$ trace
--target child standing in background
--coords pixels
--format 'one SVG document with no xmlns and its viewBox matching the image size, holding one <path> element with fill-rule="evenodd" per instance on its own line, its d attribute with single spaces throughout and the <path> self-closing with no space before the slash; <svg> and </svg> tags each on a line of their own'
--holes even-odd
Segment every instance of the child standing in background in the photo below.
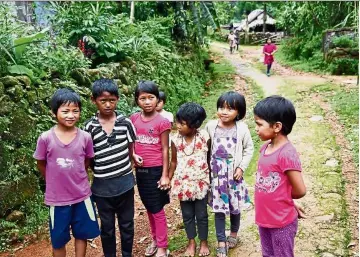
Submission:
<svg viewBox="0 0 360 257">
<path fill-rule="evenodd" d="M 207 256 L 210 254 L 207 241 L 208 237 L 207 195 L 209 187 L 209 172 L 207 160 L 209 137 L 208 133 L 204 130 L 198 130 L 206 118 L 206 113 L 203 107 L 195 103 L 185 103 L 179 109 L 176 115 L 176 125 L 179 132 L 172 136 L 171 145 L 171 162 L 169 170 L 169 176 L 172 181 L 172 195 L 179 198 L 185 228 L 189 242 L 186 250 L 183 256 L 194 257 L 196 252 L 196 246 L 195 237 L 197 236 L 195 222 L 197 225 L 197 231 L 199 235 L 200 245 L 199 256 Z"/>
<path fill-rule="evenodd" d="M 271 38 L 268 38 L 266 43 L 263 48 L 264 60 L 264 64 L 267 65 L 267 76 L 270 76 L 270 72 L 272 64 L 274 61 L 274 55 L 277 50 L 277 48 L 275 44 L 273 44 Z"/>
<path fill-rule="evenodd" d="M 66 257 L 66 244 L 71 240 L 70 231 L 70 226 L 75 240 L 75 252 L 77 257 L 86 257 L 87 239 L 91 239 L 97 237 L 100 233 L 91 197 L 91 192 L 86 170 L 89 167 L 91 159 L 94 155 L 92 139 L 90 135 L 76 127 L 76 122 L 80 119 L 81 105 L 80 96 L 73 91 L 65 88 L 56 91 L 52 98 L 50 103 L 52 112 L 57 121 L 57 125 L 45 132 L 38 138 L 37 145 L 34 157 L 37 161 L 37 165 L 39 170 L 46 180 L 45 204 L 49 206 L 50 220 L 49 218 L 50 234 L 54 257 Z"/>
<path fill-rule="evenodd" d="M 164 117 L 169 120 L 172 125 L 174 121 L 173 113 L 167 111 L 163 109 L 165 104 L 166 104 L 166 96 L 164 92 L 162 91 L 160 91 L 159 94 L 159 101 L 157 105 L 156 110 L 158 112 Z"/>
<path fill-rule="evenodd" d="M 302 171 L 300 159 L 295 148 L 289 140 L 287 136 L 291 131 L 296 119 L 296 113 L 293 104 L 288 100 L 280 96 L 270 96 L 257 103 L 254 109 L 256 128 L 256 132 L 262 141 L 268 141 L 261 147 L 255 186 L 255 219 L 259 229 L 263 256 L 294 257 L 294 240 L 297 232 L 298 220 L 298 216 L 301 217 L 301 213 L 295 205 L 293 199 L 297 199 L 301 198 L 307 193 L 301 172 Z"/>
<path fill-rule="evenodd" d="M 140 197 L 147 211 L 150 225 L 153 242 L 147 247 L 145 255 L 152 256 L 157 252 L 156 257 L 166 257 L 169 255 L 166 217 L 163 207 L 170 202 L 168 191 L 170 187 L 169 173 L 169 135 L 171 127 L 170 122 L 156 111 L 156 107 L 159 101 L 159 91 L 157 85 L 151 81 L 140 81 L 135 90 L 135 101 L 142 110 L 142 112 L 133 114 L 130 118 L 135 127 L 137 135 L 137 139 L 135 143 L 135 154 L 134 158 L 136 170 L 136 176 Z"/>
<path fill-rule="evenodd" d="M 234 248 L 238 241 L 237 236 L 240 226 L 241 205 L 249 198 L 245 182 L 243 178 L 243 174 L 251 161 L 253 153 L 253 144 L 249 129 L 245 123 L 240 120 L 245 117 L 246 109 L 246 103 L 244 97 L 238 93 L 234 92 L 227 92 L 220 96 L 217 102 L 217 108 L 218 120 L 212 120 L 207 123 L 206 127 L 211 139 L 211 159 L 210 163 L 211 173 L 211 186 L 209 203 L 215 214 L 215 222 L 217 241 L 218 239 L 217 257 L 228 257 L 228 248 Z M 225 230 L 225 217 L 230 214 L 231 230 L 230 236 L 226 239 Z"/>
</svg>

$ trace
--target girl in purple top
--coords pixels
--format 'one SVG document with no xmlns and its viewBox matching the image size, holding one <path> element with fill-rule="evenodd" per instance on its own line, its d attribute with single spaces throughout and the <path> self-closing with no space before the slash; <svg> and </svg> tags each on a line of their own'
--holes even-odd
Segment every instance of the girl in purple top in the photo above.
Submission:
<svg viewBox="0 0 360 257">
<path fill-rule="evenodd" d="M 65 246 L 70 240 L 70 226 L 75 239 L 75 248 L 76 256 L 80 256 L 85 257 L 87 244 L 87 239 L 91 239 L 97 237 L 100 233 L 94 210 L 93 202 L 90 198 L 91 192 L 86 171 L 94 154 L 91 135 L 79 129 L 75 126 L 80 117 L 81 104 L 79 95 L 68 89 L 60 89 L 56 91 L 51 100 L 51 110 L 57 121 L 57 125 L 49 130 L 41 134 L 38 140 L 34 157 L 37 161 L 37 165 L 39 170 L 44 177 L 46 182 L 45 203 L 49 206 L 50 216 L 49 226 L 54 257 L 66 257 L 66 251 Z"/>
<path fill-rule="evenodd" d="M 142 110 L 142 112 L 133 114 L 130 118 L 136 130 L 137 138 L 134 151 L 135 153 L 134 158 L 136 170 L 136 176 L 139 194 L 144 205 L 147 210 L 153 242 L 147 247 L 145 256 L 152 256 L 157 252 L 156 257 L 166 257 L 170 254 L 168 250 L 167 223 L 164 208 L 165 204 L 170 203 L 168 192 L 170 182 L 169 177 L 169 135 L 171 127 L 170 121 L 157 112 L 156 108 L 159 101 L 159 91 L 157 85 L 151 81 L 140 81 L 135 90 L 135 101 Z"/>
<path fill-rule="evenodd" d="M 264 60 L 264 64 L 267 65 L 267 76 L 270 76 L 270 71 L 272 64 L 274 61 L 274 54 L 277 50 L 277 48 L 275 44 L 273 44 L 271 38 L 268 38 L 266 43 L 263 48 Z"/>
</svg>

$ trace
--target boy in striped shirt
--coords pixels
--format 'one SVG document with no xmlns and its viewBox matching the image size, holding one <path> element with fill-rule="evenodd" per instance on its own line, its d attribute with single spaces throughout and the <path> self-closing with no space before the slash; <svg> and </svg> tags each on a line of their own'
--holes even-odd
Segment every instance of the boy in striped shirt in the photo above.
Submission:
<svg viewBox="0 0 360 257">
<path fill-rule="evenodd" d="M 93 196 L 97 206 L 101 222 L 101 238 L 104 255 L 106 257 L 116 257 L 115 215 L 117 214 L 121 240 L 122 257 L 131 257 L 133 244 L 134 232 L 134 192 L 135 180 L 132 170 L 131 160 L 138 157 L 133 155 L 133 144 L 136 137 L 135 130 L 131 121 L 127 118 L 115 110 L 119 99 L 118 87 L 114 81 L 109 79 L 100 79 L 94 82 L 92 90 L 92 102 L 97 106 L 98 112 L 90 119 L 85 124 L 85 131 L 89 132 L 93 140 L 95 157 L 94 155 L 92 168 L 94 172 L 94 180 L 91 188 Z"/>
</svg>

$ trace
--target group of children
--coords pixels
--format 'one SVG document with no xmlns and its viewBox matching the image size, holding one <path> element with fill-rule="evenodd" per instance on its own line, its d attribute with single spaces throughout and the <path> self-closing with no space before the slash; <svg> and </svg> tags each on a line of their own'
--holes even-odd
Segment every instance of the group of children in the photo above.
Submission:
<svg viewBox="0 0 360 257">
<path fill-rule="evenodd" d="M 135 101 L 142 110 L 127 118 L 116 111 L 119 95 L 117 85 L 111 79 L 100 79 L 93 83 L 91 99 L 99 111 L 85 123 L 84 130 L 76 128 L 76 122 L 80 119 L 81 105 L 80 97 L 70 89 L 57 89 L 51 100 L 51 110 L 58 123 L 39 137 L 34 156 L 40 171 L 46 179 L 45 203 L 49 206 L 50 214 L 49 222 L 53 256 L 66 256 L 66 245 L 70 239 L 70 226 L 75 240 L 76 257 L 85 256 L 87 239 L 96 238 L 100 233 L 104 257 L 116 257 L 115 214 L 120 228 L 122 257 L 132 257 L 134 233 L 134 187 L 137 183 L 139 195 L 147 211 L 152 241 L 146 249 L 145 256 L 169 257 L 167 225 L 164 206 L 170 202 L 169 193 L 179 199 L 186 233 L 189 241 L 184 256 L 196 256 L 196 234 L 201 241 L 198 256 L 208 256 L 210 252 L 208 245 L 208 204 L 215 214 L 216 235 L 218 243 L 215 256 L 228 257 L 228 249 L 237 246 L 242 205 L 250 199 L 243 176 L 252 158 L 254 149 L 250 131 L 243 121 L 246 111 L 245 97 L 236 92 L 225 92 L 217 101 L 218 119 L 209 121 L 203 129 L 199 129 L 206 118 L 206 111 L 198 103 L 185 103 L 178 109 L 175 120 L 177 132 L 170 136 L 173 120 L 172 114 L 161 110 L 167 99 L 153 81 L 140 81 L 135 90 Z M 261 147 L 255 186 L 255 217 L 259 230 L 263 256 L 294 256 L 294 240 L 297 229 L 298 210 L 293 200 L 305 196 L 306 190 L 302 178 L 300 160 L 294 147 L 287 138 L 296 120 L 295 108 L 290 101 L 280 96 L 271 96 L 260 101 L 254 108 L 256 132 L 260 139 L 267 142 Z M 225 236 L 225 216 L 230 216 L 231 227 L 230 236 Z M 89 166 L 93 172 L 94 178 L 90 188 L 86 171 Z M 99 229 L 92 200 L 96 202 L 101 225 Z M 135 166 L 136 179 L 132 171 Z"/>
</svg>

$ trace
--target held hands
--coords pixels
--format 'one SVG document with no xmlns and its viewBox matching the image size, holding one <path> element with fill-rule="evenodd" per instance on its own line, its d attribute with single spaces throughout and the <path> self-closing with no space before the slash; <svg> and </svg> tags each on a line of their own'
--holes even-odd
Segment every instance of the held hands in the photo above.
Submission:
<svg viewBox="0 0 360 257">
<path fill-rule="evenodd" d="M 236 180 L 240 180 L 242 178 L 243 174 L 243 170 L 242 169 L 238 167 L 239 168 L 236 168 L 234 175 L 234 179 Z"/>
<path fill-rule="evenodd" d="M 166 190 L 170 189 L 170 180 L 168 176 L 162 176 L 160 180 L 157 182 L 158 186 L 159 189 L 162 190 Z"/>
<path fill-rule="evenodd" d="M 304 209 L 299 205 L 298 206 L 295 202 L 295 208 L 298 214 L 298 218 L 301 219 L 306 219 L 306 217 Z"/>
<path fill-rule="evenodd" d="M 136 165 L 136 166 L 140 166 L 140 168 L 143 164 L 143 160 L 141 156 L 134 154 L 133 155 L 133 159 Z"/>
</svg>

